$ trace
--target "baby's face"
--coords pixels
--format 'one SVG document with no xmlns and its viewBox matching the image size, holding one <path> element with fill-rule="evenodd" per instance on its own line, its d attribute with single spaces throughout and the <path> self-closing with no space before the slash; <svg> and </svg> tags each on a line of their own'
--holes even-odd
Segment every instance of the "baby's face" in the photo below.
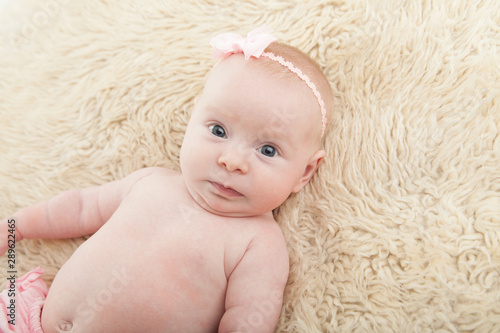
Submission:
<svg viewBox="0 0 500 333">
<path fill-rule="evenodd" d="M 269 213 L 286 200 L 290 193 L 299 191 L 307 182 L 314 172 L 324 153 L 318 150 L 317 139 L 321 127 L 320 112 L 315 99 L 309 88 L 298 79 L 292 83 L 271 73 L 256 62 L 249 63 L 242 55 L 232 55 L 216 66 L 207 81 L 204 91 L 196 105 L 187 128 L 181 152 L 180 160 L 182 172 L 189 193 L 200 206 L 213 213 L 226 216 L 253 216 Z"/>
</svg>

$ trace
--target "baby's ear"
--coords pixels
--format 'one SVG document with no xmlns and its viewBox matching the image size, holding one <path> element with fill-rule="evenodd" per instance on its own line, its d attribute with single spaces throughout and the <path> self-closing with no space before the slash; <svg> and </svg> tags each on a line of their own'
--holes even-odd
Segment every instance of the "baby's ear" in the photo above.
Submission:
<svg viewBox="0 0 500 333">
<path fill-rule="evenodd" d="M 292 192 L 295 193 L 299 192 L 309 181 L 312 177 L 318 168 L 321 161 L 324 157 L 325 155 L 325 151 L 323 150 L 319 150 L 312 156 L 308 164 L 305 169 L 304 173 L 295 186 Z"/>
</svg>

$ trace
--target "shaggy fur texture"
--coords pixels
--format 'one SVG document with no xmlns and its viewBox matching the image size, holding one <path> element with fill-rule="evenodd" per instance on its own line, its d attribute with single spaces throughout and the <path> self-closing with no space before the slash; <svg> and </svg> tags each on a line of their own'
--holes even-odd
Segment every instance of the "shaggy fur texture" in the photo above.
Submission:
<svg viewBox="0 0 500 333">
<path fill-rule="evenodd" d="M 316 59 L 332 84 L 337 106 L 325 139 L 327 156 L 314 180 L 300 193 L 292 197 L 275 213 L 289 245 L 291 271 L 277 332 L 500 332 L 500 4 L 499 0 L 395 1 L 348 0 L 302 1 L 159 0 L 154 1 L 112 0 L 16 0 L 0 11 L 0 217 L 5 217 L 22 207 L 48 198 L 64 190 L 106 183 L 145 166 L 162 166 L 178 169 L 179 150 L 195 97 L 201 92 L 206 75 L 214 62 L 210 58 L 209 37 L 222 32 L 233 31 L 243 34 L 264 23 L 270 25 L 279 39 L 298 47 Z M 16 268 L 19 276 L 38 264 L 44 267 L 48 283 L 84 238 L 72 240 L 30 240 L 17 243 Z M 6 255 L 2 257 L 0 282 L 5 286 Z"/>
</svg>

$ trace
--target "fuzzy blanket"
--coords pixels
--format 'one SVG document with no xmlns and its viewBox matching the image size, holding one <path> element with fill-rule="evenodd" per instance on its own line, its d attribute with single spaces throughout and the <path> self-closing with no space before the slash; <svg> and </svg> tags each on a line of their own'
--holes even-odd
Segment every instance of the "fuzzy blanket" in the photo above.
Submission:
<svg viewBox="0 0 500 333">
<path fill-rule="evenodd" d="M 336 108 L 325 142 L 327 156 L 311 183 L 275 212 L 288 243 L 291 271 L 277 332 L 500 332 L 500 2 L 496 0 L 397 1 L 343 0 L 302 1 L 151 0 L 10 0 L 0 11 L 0 218 L 68 189 L 100 184 L 120 178 L 144 166 L 163 166 L 179 170 L 179 150 L 195 97 L 201 92 L 207 73 L 213 64 L 209 39 L 215 34 L 231 31 L 243 34 L 266 22 L 281 40 L 298 47 L 313 57 L 327 74 L 335 94 Z M 44 267 L 48 284 L 84 238 L 67 240 L 29 240 L 16 243 L 16 267 L 19 276 L 37 265 Z M 0 281 L 4 287 L 8 257 L 1 257 Z"/>
</svg>

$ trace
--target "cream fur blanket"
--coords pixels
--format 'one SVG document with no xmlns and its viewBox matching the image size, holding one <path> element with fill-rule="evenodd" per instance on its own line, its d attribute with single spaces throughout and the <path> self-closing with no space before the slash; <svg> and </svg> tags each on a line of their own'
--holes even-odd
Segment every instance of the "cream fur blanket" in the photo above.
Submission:
<svg viewBox="0 0 500 333">
<path fill-rule="evenodd" d="M 162 166 L 177 169 L 179 151 L 194 99 L 201 91 L 207 73 L 211 66 L 209 38 L 217 33 L 235 31 L 243 34 L 263 23 L 270 25 L 279 39 L 302 49 L 316 59 L 330 79 L 336 98 L 336 111 L 326 138 L 327 158 L 306 190 L 288 200 L 276 213 L 289 247 L 291 271 L 277 332 L 500 332 L 500 1 L 492 0 L 402 1 L 273 1 L 185 0 L 181 1 L 87 0 L 14 0 L 0 11 L 0 217 L 5 217 L 20 208 L 48 198 L 64 190 L 110 182 L 144 166 Z M 17 244 L 16 268 L 19 276 L 36 265 L 44 266 L 48 283 L 83 239 L 23 241 Z M 1 284 L 5 287 L 6 255 L 1 260 Z"/>
</svg>

